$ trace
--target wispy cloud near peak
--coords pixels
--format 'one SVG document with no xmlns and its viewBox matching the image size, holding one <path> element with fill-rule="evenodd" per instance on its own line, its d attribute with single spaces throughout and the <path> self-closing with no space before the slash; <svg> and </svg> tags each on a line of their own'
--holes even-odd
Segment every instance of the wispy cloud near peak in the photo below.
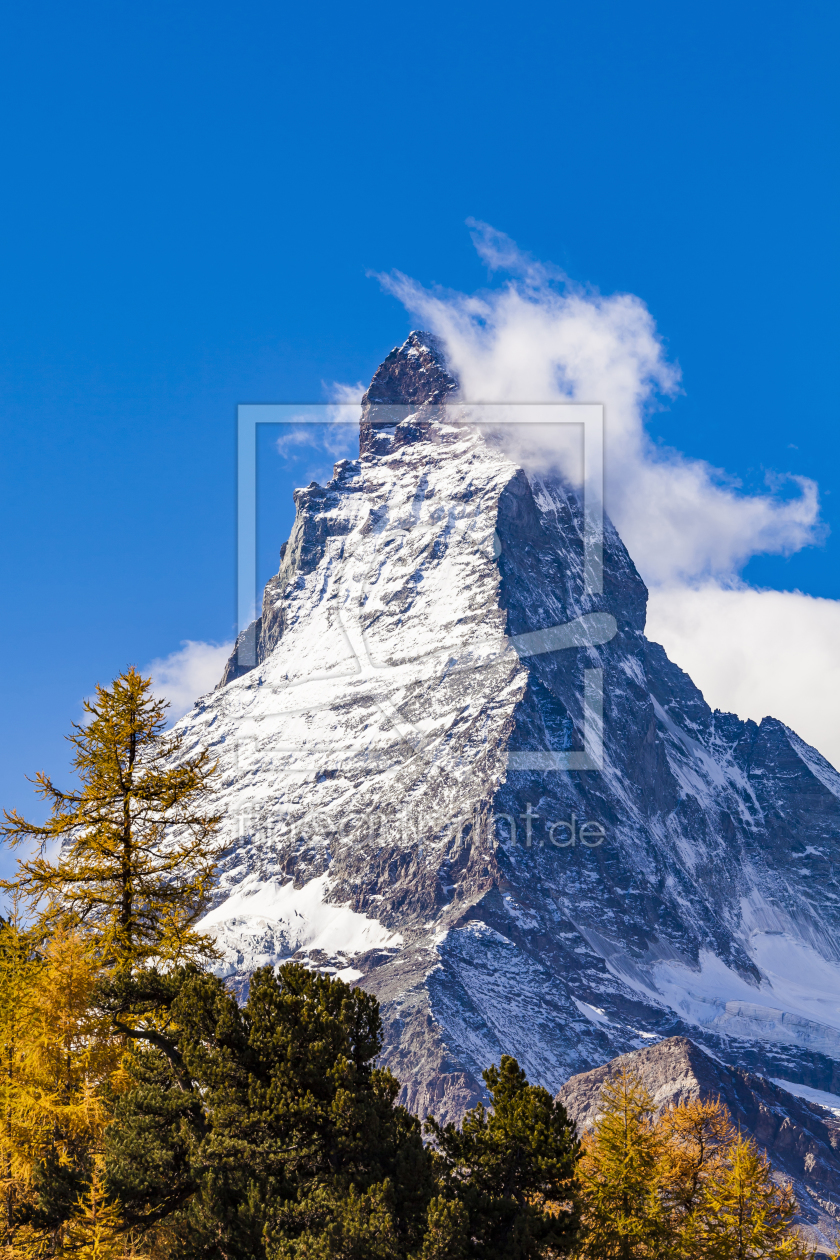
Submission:
<svg viewBox="0 0 840 1260">
<path fill-rule="evenodd" d="M 151 675 L 154 693 L 170 703 L 169 717 L 173 722 L 188 711 L 199 697 L 214 689 L 220 680 L 227 660 L 233 648 L 233 642 L 218 644 L 184 639 L 179 649 L 165 657 L 153 659 L 142 671 L 145 675 Z"/>
<path fill-rule="evenodd" d="M 645 427 L 648 414 L 680 390 L 680 367 L 668 359 L 649 310 L 640 298 L 627 292 L 606 296 L 573 284 L 558 268 L 535 261 L 504 234 L 482 223 L 470 224 L 478 252 L 493 272 L 508 274 L 505 283 L 470 294 L 427 288 L 398 271 L 378 277 L 383 286 L 443 342 L 449 365 L 459 379 L 462 398 L 471 402 L 604 402 L 606 419 L 606 506 L 648 583 L 735 581 L 748 558 L 759 553 L 790 553 L 821 538 L 817 485 L 805 477 L 793 477 L 800 493 L 784 497 L 771 485 L 767 493 L 745 494 L 735 480 L 706 462 L 654 445 Z M 542 454 L 546 463 L 552 462 L 554 438 L 548 437 Z"/>
</svg>

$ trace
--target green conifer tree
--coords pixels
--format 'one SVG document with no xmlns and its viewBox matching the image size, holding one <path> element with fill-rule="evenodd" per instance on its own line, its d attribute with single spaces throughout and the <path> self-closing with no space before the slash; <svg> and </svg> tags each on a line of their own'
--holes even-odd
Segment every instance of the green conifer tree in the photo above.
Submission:
<svg viewBox="0 0 840 1260">
<path fill-rule="evenodd" d="M 119 1199 L 125 1220 L 155 1242 L 156 1254 L 167 1260 L 221 1259 L 236 1260 L 404 1260 L 421 1247 L 432 1185 L 430 1156 L 423 1146 L 419 1123 L 396 1103 L 399 1082 L 374 1064 L 382 1045 L 378 1005 L 371 995 L 291 963 L 276 974 L 268 967 L 252 976 L 247 1003 L 241 1009 L 220 980 L 191 966 L 164 974 L 148 972 L 112 986 L 108 1000 L 118 1018 L 122 1004 L 141 1012 L 145 985 L 150 1008 L 165 1012 L 152 1037 L 133 1051 L 129 1066 L 137 1087 L 115 1100 L 117 1122 L 108 1130 L 106 1153 L 108 1184 Z"/>
<path fill-rule="evenodd" d="M 492 1111 L 480 1105 L 468 1112 L 460 1129 L 451 1124 L 443 1127 L 431 1118 L 425 1125 L 437 1148 L 437 1173 L 445 1200 L 459 1204 L 463 1211 L 446 1220 L 439 1206 L 429 1218 L 430 1231 L 440 1236 L 451 1229 L 454 1247 L 466 1247 L 466 1254 L 479 1260 L 527 1260 L 532 1257 L 568 1254 L 578 1235 L 579 1214 L 574 1176 L 578 1147 L 574 1129 L 564 1109 L 545 1089 L 529 1085 L 524 1072 L 511 1056 L 502 1056 L 500 1067 L 492 1066 L 483 1074 L 491 1099 Z M 429 1250 L 434 1246 L 434 1236 L 426 1238 Z"/>
<path fill-rule="evenodd" d="M 79 790 L 62 791 L 43 773 L 36 774 L 37 791 L 51 806 L 51 816 L 43 826 L 28 822 L 15 811 L 6 811 L 0 834 L 13 847 L 36 841 L 41 847 L 37 856 L 19 861 L 16 879 L 0 881 L 0 888 L 13 891 L 39 913 L 46 931 L 60 923 L 93 937 L 103 961 L 127 971 L 152 959 L 167 961 L 211 955 L 210 941 L 192 930 L 204 909 L 215 869 L 215 836 L 221 816 L 209 809 L 214 767 L 205 748 L 188 754 L 182 735 L 164 734 L 166 704 L 152 696 L 151 681 L 130 667 L 108 689 L 97 685 L 95 702 L 84 702 L 89 722 L 74 726 L 69 739 L 75 750 L 73 765 L 82 784 Z M 51 859 L 47 851 L 58 842 L 58 854 Z"/>
<path fill-rule="evenodd" d="M 593 1133 L 585 1138 L 577 1172 L 583 1203 L 584 1240 L 577 1254 L 582 1260 L 634 1260 L 668 1255 L 668 1237 L 661 1195 L 660 1161 L 662 1154 L 662 1139 L 653 1121 L 653 1105 L 645 1087 L 636 1075 L 622 1067 L 603 1087 L 599 1105 L 600 1113 Z"/>
<path fill-rule="evenodd" d="M 430 1202 L 427 1214 L 427 1222 L 422 1247 L 416 1260 L 466 1260 L 470 1253 L 469 1216 L 464 1204 L 455 1199 L 448 1199 L 436 1195 Z"/>
</svg>

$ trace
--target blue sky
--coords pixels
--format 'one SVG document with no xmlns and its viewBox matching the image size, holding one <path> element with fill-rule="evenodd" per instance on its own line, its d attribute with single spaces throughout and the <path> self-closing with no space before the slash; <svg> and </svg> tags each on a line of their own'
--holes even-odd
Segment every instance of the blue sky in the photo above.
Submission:
<svg viewBox="0 0 840 1260">
<path fill-rule="evenodd" d="M 837 7 L 826 3 L 602 3 L 284 5 L 34 3 L 5 7 L 0 23 L 3 195 L 0 199 L 0 393 L 3 559 L 0 803 L 32 808 L 24 773 L 65 770 L 64 734 L 84 695 L 126 665 L 169 655 L 184 639 L 223 642 L 234 632 L 235 406 L 241 401 L 322 401 L 330 382 L 365 380 L 413 321 L 369 273 L 397 268 L 421 283 L 468 291 L 499 284 L 473 248 L 464 220 L 474 215 L 604 294 L 629 290 L 647 303 L 671 359 L 682 368 L 682 392 L 649 418 L 656 439 L 725 469 L 750 491 L 762 487 L 767 470 L 817 479 L 829 540 L 789 557 L 755 557 L 744 572 L 751 584 L 840 598 L 837 378 Z M 263 475 L 277 490 L 261 521 L 264 565 L 275 555 L 292 515 L 286 491 L 299 477 L 265 440 Z"/>
</svg>

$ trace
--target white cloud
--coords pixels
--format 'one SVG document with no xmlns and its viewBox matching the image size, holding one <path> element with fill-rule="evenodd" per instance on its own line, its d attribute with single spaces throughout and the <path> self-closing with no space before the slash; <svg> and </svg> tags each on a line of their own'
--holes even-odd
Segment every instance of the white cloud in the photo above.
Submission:
<svg viewBox="0 0 840 1260">
<path fill-rule="evenodd" d="M 214 644 L 200 641 L 184 640 L 180 649 L 163 658 L 156 658 L 141 672 L 152 677 L 154 693 L 170 702 L 169 719 L 174 721 L 188 711 L 198 697 L 214 689 L 220 680 L 227 660 L 233 648 L 233 643 Z"/>
<path fill-rule="evenodd" d="M 713 583 L 696 588 L 680 587 L 652 588 L 646 630 L 648 637 L 662 644 L 670 656 L 692 677 L 709 704 L 758 721 L 768 714 L 781 720 L 840 768 L 840 730 L 836 716 L 840 708 L 840 601 L 813 597 L 802 593 L 747 588 L 724 589 Z"/>
<path fill-rule="evenodd" d="M 294 459 L 299 457 L 296 448 L 305 447 L 320 447 L 318 426 L 308 426 L 288 427 L 284 426 L 284 432 L 276 439 L 275 447 L 279 455 L 287 459 Z"/>
<path fill-rule="evenodd" d="M 654 445 L 645 428 L 646 413 L 657 401 L 678 391 L 680 370 L 666 359 L 651 315 L 640 298 L 625 293 L 606 297 L 573 284 L 555 268 L 544 266 L 521 253 L 510 239 L 483 224 L 474 224 L 473 236 L 480 255 L 492 270 L 506 270 L 512 277 L 501 287 L 472 295 L 429 290 L 398 272 L 379 279 L 442 341 L 465 400 L 502 402 L 601 401 L 606 407 L 606 507 L 648 583 L 734 578 L 751 555 L 764 552 L 788 554 L 821 537 L 816 484 L 804 477 L 792 477 L 800 492 L 793 497 L 741 493 L 736 482 L 709 464 Z M 558 451 L 543 447 L 542 459 L 557 459 Z"/>
<path fill-rule="evenodd" d="M 655 446 L 644 427 L 648 412 L 679 390 L 680 369 L 668 361 L 646 304 L 632 294 L 604 295 L 571 283 L 561 271 L 525 256 L 509 238 L 484 224 L 472 223 L 474 243 L 489 269 L 510 276 L 502 286 L 471 294 L 427 289 L 399 272 L 379 279 L 425 327 L 440 337 L 465 400 L 503 402 L 598 401 L 606 406 L 606 506 L 651 591 L 648 631 L 694 679 L 712 705 L 758 720 L 768 713 L 783 720 L 837 764 L 840 751 L 834 716 L 840 704 L 840 602 L 809 597 L 798 592 L 760 591 L 743 586 L 738 577 L 748 558 L 759 553 L 788 554 L 823 539 L 816 483 L 790 472 L 769 478 L 765 493 L 744 493 L 737 481 L 706 462 Z M 568 450 L 536 441 L 532 429 L 527 451 L 519 444 L 518 457 L 568 469 Z"/>
<path fill-rule="evenodd" d="M 332 387 L 333 401 L 328 409 L 329 423 L 321 428 L 321 441 L 324 449 L 335 459 L 358 458 L 359 425 L 361 414 L 360 402 L 364 387 L 360 384 L 344 386 L 335 382 Z"/>
<path fill-rule="evenodd" d="M 361 404 L 361 400 L 365 392 L 366 388 L 362 382 L 351 384 L 338 382 L 323 383 L 323 387 L 330 401 L 342 407 L 356 408 L 356 416 L 358 420 L 358 410 Z"/>
<path fill-rule="evenodd" d="M 279 455 L 291 464 L 305 459 L 311 461 L 311 451 L 326 455 L 334 460 L 342 458 L 355 458 L 358 454 L 358 430 L 360 415 L 360 401 L 365 388 L 360 382 L 353 385 L 335 382 L 323 386 L 331 401 L 323 409 L 323 419 L 313 423 L 308 419 L 302 423 L 288 422 L 281 436 L 276 439 L 275 447 Z M 318 480 L 330 479 L 331 471 L 322 462 L 307 468 L 307 474 Z"/>
</svg>

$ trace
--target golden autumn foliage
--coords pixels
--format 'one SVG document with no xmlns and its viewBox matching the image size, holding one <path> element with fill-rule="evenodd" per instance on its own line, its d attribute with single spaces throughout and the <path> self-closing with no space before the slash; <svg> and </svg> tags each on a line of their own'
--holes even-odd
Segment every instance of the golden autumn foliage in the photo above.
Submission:
<svg viewBox="0 0 840 1260">
<path fill-rule="evenodd" d="M 34 824 L 8 810 L 0 834 L 13 847 L 26 847 L 15 878 L 0 882 L 14 896 L 15 923 L 0 925 L 0 1028 L 2 1132 L 0 1136 L 0 1259 L 72 1256 L 116 1260 L 133 1253 L 116 1204 L 107 1194 L 103 1149 L 113 1101 L 129 1080 L 121 1067 L 133 1018 L 126 1011 L 121 1024 L 99 1004 L 103 987 L 158 967 L 214 957 L 210 941 L 194 931 L 214 876 L 220 815 L 211 808 L 214 767 L 205 749 L 184 749 L 182 737 L 164 732 L 166 704 L 152 696 L 151 683 L 131 667 L 84 705 L 87 719 L 70 733 L 79 788 L 63 792 L 43 773 L 34 778 L 38 793 L 50 804 L 51 815 L 43 825 Z M 19 927 L 19 908 L 27 913 L 29 928 Z"/>
<path fill-rule="evenodd" d="M 109 1020 L 96 1009 L 95 992 L 102 971 L 90 941 L 61 929 L 39 949 L 33 936 L 10 924 L 0 931 L 0 1047 L 3 1057 L 3 1075 L 0 1087 L 3 1121 L 0 1148 L 2 1154 L 3 1258 L 78 1255 L 87 1238 L 90 1199 L 100 1194 L 97 1156 L 110 1115 L 106 1100 L 106 1088 L 119 1088 L 122 1045 Z M 102 1251 L 104 1220 L 100 1220 L 90 1238 L 98 1237 L 96 1256 L 123 1255 L 122 1247 L 113 1253 Z"/>
<path fill-rule="evenodd" d="M 124 1228 L 118 1207 L 107 1197 L 101 1156 L 96 1156 L 93 1169 L 83 1194 L 77 1199 L 74 1212 L 67 1225 L 63 1241 L 64 1253 L 79 1260 L 145 1260 L 146 1252 L 135 1249 L 133 1241 Z"/>
<path fill-rule="evenodd" d="M 209 940 L 192 931 L 204 909 L 214 874 L 219 815 L 207 810 L 215 767 L 205 749 L 188 752 L 180 735 L 164 733 L 166 703 L 153 697 L 150 681 L 130 667 L 108 689 L 97 685 L 95 702 L 85 702 L 88 723 L 74 726 L 68 739 L 75 749 L 73 765 L 81 785 L 78 790 L 62 791 L 42 772 L 35 777 L 38 792 L 51 806 L 51 816 L 44 825 L 32 824 L 15 811 L 7 811 L 0 833 L 13 848 L 34 841 L 39 845 L 38 855 L 20 860 L 15 880 L 0 881 L 0 888 L 13 891 L 49 931 L 60 924 L 92 937 L 102 960 L 125 971 L 150 959 L 172 961 L 212 956 Z M 57 857 L 48 856 L 48 850 L 58 844 Z"/>
<path fill-rule="evenodd" d="M 577 1254 L 584 1260 L 598 1260 L 602 1257 L 634 1258 L 663 1255 L 666 1225 L 659 1173 L 663 1155 L 662 1135 L 653 1121 L 653 1105 L 647 1090 L 635 1075 L 623 1069 L 605 1083 L 600 1100 L 602 1110 L 593 1135 L 585 1140 L 577 1171 L 583 1202 L 584 1241 Z"/>
<path fill-rule="evenodd" d="M 720 1101 L 690 1100 L 655 1117 L 653 1103 L 639 1078 L 623 1069 L 605 1085 L 600 1099 L 601 1111 L 593 1132 L 585 1137 L 577 1174 L 582 1191 L 584 1240 L 576 1255 L 583 1260 L 765 1260 L 806 1260 L 814 1254 L 791 1225 L 798 1206 L 790 1187 L 774 1183 L 769 1163 L 752 1140 L 737 1131 Z"/>
<path fill-rule="evenodd" d="M 713 1260 L 761 1260 L 765 1257 L 774 1260 L 804 1260 L 813 1253 L 789 1227 L 798 1206 L 790 1186 L 777 1186 L 771 1178 L 769 1162 L 750 1139 L 738 1134 L 728 1148 L 705 1188 L 696 1233 L 697 1244 L 694 1254 Z"/>
</svg>

